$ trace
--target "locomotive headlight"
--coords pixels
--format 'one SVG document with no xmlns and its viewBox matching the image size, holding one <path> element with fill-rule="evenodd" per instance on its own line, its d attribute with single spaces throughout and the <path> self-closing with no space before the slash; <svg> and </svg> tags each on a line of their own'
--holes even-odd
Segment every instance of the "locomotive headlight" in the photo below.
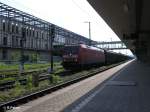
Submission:
<svg viewBox="0 0 150 112">
<path fill-rule="evenodd" d="M 69 55 L 72 56 L 71 52 Z"/>
</svg>

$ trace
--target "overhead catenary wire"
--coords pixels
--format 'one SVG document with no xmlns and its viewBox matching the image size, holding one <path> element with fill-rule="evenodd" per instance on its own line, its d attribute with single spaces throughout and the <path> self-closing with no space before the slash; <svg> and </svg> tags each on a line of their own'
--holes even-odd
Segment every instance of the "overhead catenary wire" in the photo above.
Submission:
<svg viewBox="0 0 150 112">
<path fill-rule="evenodd" d="M 76 2 L 73 0 L 72 0 L 73 4 L 78 8 L 84 13 L 88 16 L 89 16 L 90 19 L 91 17 L 91 15 L 84 9 Z"/>
</svg>

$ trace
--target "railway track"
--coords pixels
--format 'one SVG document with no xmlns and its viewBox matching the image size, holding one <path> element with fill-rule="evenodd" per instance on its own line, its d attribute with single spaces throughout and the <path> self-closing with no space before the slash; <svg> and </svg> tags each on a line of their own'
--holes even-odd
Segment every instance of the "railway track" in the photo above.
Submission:
<svg viewBox="0 0 150 112">
<path fill-rule="evenodd" d="M 0 91 L 2 91 L 14 88 L 15 86 L 16 81 L 14 79 L 13 81 L 9 81 L 2 83 L 0 83 Z M 50 75 L 45 73 L 44 73 L 40 75 L 39 76 L 39 82 L 45 80 L 47 80 L 48 79 Z M 24 79 L 20 79 L 17 81 L 21 84 L 19 85 L 26 85 L 27 83 L 27 79 L 25 78 Z"/>
<path fill-rule="evenodd" d="M 27 74 L 22 74 L 22 76 L 32 74 L 30 73 L 35 74 L 39 75 L 39 82 L 42 81 L 49 79 L 50 75 L 51 74 L 48 74 L 46 70 L 44 71 L 39 71 L 41 72 L 33 71 L 28 73 L 30 74 L 25 73 Z M 18 80 L 14 80 L 10 81 L 6 81 L 2 83 L 0 83 L 0 91 L 2 91 L 14 88 L 15 86 L 15 82 Z M 63 76 L 65 76 L 70 74 L 73 72 L 67 71 L 61 71 L 63 72 L 56 73 L 56 75 Z M 27 83 L 27 78 L 24 77 L 23 79 L 19 79 L 18 81 L 20 84 L 21 85 L 26 85 Z M 10 77 L 14 77 L 17 78 L 18 76 L 18 74 L 13 74 L 15 75 L 9 75 L 8 77 L 6 76 L 2 76 L 0 77 L 1 79 Z"/>
<path fill-rule="evenodd" d="M 0 110 L 1 110 L 0 112 L 6 112 L 6 110 L 8 110 L 12 109 L 12 108 L 17 106 L 28 102 L 39 97 L 41 97 L 45 95 L 55 91 L 64 87 L 68 86 L 72 84 L 80 81 L 87 78 L 97 74 L 98 73 L 102 72 L 103 71 L 107 70 L 116 66 L 120 64 L 122 63 L 119 63 L 119 64 L 115 64 L 111 66 L 105 67 L 103 67 L 99 69 L 93 71 L 87 74 L 82 76 L 81 74 L 81 76 L 67 81 L 53 86 L 51 87 L 49 87 L 43 90 L 32 93 L 33 94 L 26 95 L 16 99 L 3 103 L 0 103 Z"/>
<path fill-rule="evenodd" d="M 15 77 L 18 77 L 19 71 L 17 70 L 9 70 L 7 71 L 0 71 L 0 76 L 1 80 L 3 78 Z M 42 70 L 28 70 L 20 74 L 23 76 L 35 73 L 40 73 L 47 72 L 48 68 L 48 67 L 44 68 L 40 69 Z M 60 66 L 56 67 L 54 68 L 57 69 L 61 68 L 61 66 Z"/>
</svg>

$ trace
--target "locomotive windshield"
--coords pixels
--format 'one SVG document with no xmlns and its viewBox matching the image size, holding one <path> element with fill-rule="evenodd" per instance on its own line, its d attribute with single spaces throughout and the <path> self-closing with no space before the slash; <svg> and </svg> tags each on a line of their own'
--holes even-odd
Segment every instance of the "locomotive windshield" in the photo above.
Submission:
<svg viewBox="0 0 150 112">
<path fill-rule="evenodd" d="M 70 54 L 78 54 L 79 48 L 79 46 L 65 46 L 64 51 L 64 53 L 65 55 Z"/>
</svg>

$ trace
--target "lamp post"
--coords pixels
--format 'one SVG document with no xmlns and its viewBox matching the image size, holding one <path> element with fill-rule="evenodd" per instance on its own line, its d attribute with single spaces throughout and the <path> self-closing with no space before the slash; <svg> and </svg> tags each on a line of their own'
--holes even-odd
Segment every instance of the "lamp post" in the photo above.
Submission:
<svg viewBox="0 0 150 112">
<path fill-rule="evenodd" d="M 48 69 L 49 74 L 51 72 L 53 72 L 53 43 L 55 36 L 55 27 L 56 26 L 52 25 L 50 26 L 49 27 L 49 31 L 51 39 L 50 48 L 51 46 L 51 58 L 50 56 L 51 60 L 51 66 L 49 71 Z"/>
<path fill-rule="evenodd" d="M 22 36 L 20 41 L 21 53 L 20 63 L 19 70 L 19 71 L 21 75 L 24 71 L 24 61 L 25 63 L 24 54 L 24 44 L 26 36 L 26 30 L 24 24 L 24 18 L 23 16 L 22 25 L 23 25 L 22 28 Z"/>
<path fill-rule="evenodd" d="M 88 23 L 89 27 L 89 37 L 90 43 L 89 41 L 89 46 L 91 46 L 91 22 L 90 21 L 86 21 L 83 23 Z"/>
</svg>

